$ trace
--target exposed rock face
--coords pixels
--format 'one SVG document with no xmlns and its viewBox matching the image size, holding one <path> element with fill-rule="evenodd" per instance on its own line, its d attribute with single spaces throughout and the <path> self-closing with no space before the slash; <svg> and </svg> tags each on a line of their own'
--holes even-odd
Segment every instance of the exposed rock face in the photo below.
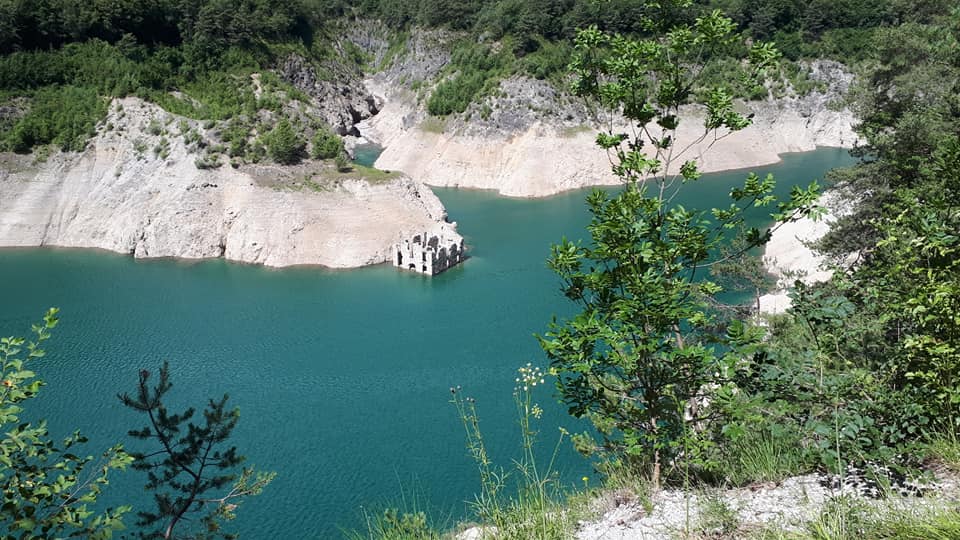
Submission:
<svg viewBox="0 0 960 540">
<path fill-rule="evenodd" d="M 557 89 L 548 82 L 525 77 L 516 76 L 501 81 L 499 96 L 484 98 L 479 104 L 471 104 L 462 116 L 449 127 L 450 131 L 463 135 L 506 139 L 521 135 L 537 124 L 549 126 L 558 131 L 573 130 L 585 125 L 598 125 L 602 118 L 588 108 L 585 102 Z"/>
<path fill-rule="evenodd" d="M 308 61 L 299 55 L 294 54 L 287 58 L 279 67 L 279 73 L 283 78 L 314 99 L 318 113 L 337 134 L 360 136 L 354 125 L 377 114 L 380 106 L 375 97 L 366 92 L 359 72 L 337 63 L 330 63 L 327 69 L 331 74 L 323 79 Z"/>
<path fill-rule="evenodd" d="M 825 235 L 837 219 L 851 213 L 857 203 L 857 197 L 847 192 L 832 190 L 821 196 L 819 203 L 825 210 L 825 214 L 817 221 L 807 217 L 791 222 L 784 223 L 774 231 L 765 247 L 763 258 L 767 270 L 777 278 L 776 290 L 759 297 L 759 309 L 762 314 L 777 314 L 786 312 L 793 304 L 788 294 L 797 279 L 808 285 L 829 280 L 834 272 L 827 266 L 833 262 L 840 262 L 846 265 L 853 264 L 855 256 L 851 255 L 845 261 L 831 261 L 815 251 L 811 246 Z"/>
<path fill-rule="evenodd" d="M 381 38 L 390 32 L 378 22 L 366 21 L 361 24 L 355 25 L 347 35 L 352 42 L 374 58 L 373 64 L 379 68 L 364 83 L 368 91 L 383 105 L 389 96 L 390 100 L 413 105 L 403 107 L 403 113 L 399 120 L 405 130 L 419 125 L 427 116 L 425 108 L 416 104 L 428 95 L 426 91 L 440 75 L 443 69 L 451 60 L 451 46 L 457 34 L 444 30 L 419 28 L 411 32 L 401 51 L 392 57 L 388 57 L 388 42 Z M 365 122 L 358 127 L 363 132 L 370 127 Z"/>
<path fill-rule="evenodd" d="M 412 115 L 410 106 L 400 102 L 388 101 L 381 114 L 371 121 L 364 135 L 386 147 L 377 162 L 377 167 L 403 171 L 415 179 L 430 185 L 467 187 L 498 190 L 503 195 L 523 197 L 545 196 L 567 190 L 596 185 L 615 185 L 620 179 L 612 174 L 608 155 L 595 145 L 596 130 L 585 127 L 563 127 L 540 121 L 512 136 L 426 131 L 417 126 L 410 126 L 407 120 Z M 774 102 L 745 105 L 746 111 L 754 114 L 754 125 L 742 131 L 693 144 L 683 155 L 675 156 L 677 166 L 687 159 L 697 159 L 703 172 L 742 168 L 779 162 L 781 153 L 813 150 L 818 146 L 852 146 L 857 139 L 851 128 L 854 118 L 849 111 L 837 112 L 825 109 L 809 115 L 796 106 Z M 679 147 L 684 148 L 703 136 L 701 109 L 689 108 L 684 112 L 677 138 Z M 630 126 L 613 120 L 614 131 L 631 132 Z"/>
<path fill-rule="evenodd" d="M 501 81 L 498 93 L 470 106 L 465 113 L 444 119 L 428 118 L 423 106 L 426 93 L 414 89 L 410 80 L 433 84 L 448 58 L 442 54 L 446 42 L 440 38 L 420 36 L 408 43 L 407 52 L 387 68 L 366 80 L 367 88 L 385 104 L 377 116 L 357 126 L 365 137 L 386 147 L 377 162 L 377 167 L 404 172 L 429 185 L 494 189 L 507 196 L 536 197 L 594 185 L 615 185 L 620 181 L 611 171 L 609 156 L 595 145 L 596 125 L 628 133 L 634 129 L 623 117 L 610 117 L 544 82 L 519 76 Z M 687 159 L 697 159 L 701 171 L 709 172 L 777 163 L 781 153 L 813 150 L 818 146 L 853 147 L 856 143 L 853 113 L 847 109 L 835 110 L 831 106 L 853 79 L 838 62 L 818 61 L 810 65 L 810 77 L 825 82 L 826 90 L 798 96 L 739 104 L 742 112 L 753 114 L 753 125 L 742 131 L 702 140 L 704 111 L 693 107 L 685 108 L 677 137 L 677 148 L 689 148 L 681 156 L 674 156 L 677 166 Z"/>
<path fill-rule="evenodd" d="M 169 143 L 169 155 L 163 160 L 150 151 L 160 138 L 145 131 L 150 119 L 169 116 L 157 107 L 134 98 L 121 99 L 122 114 L 113 106 L 105 125 L 113 124 L 117 129 L 98 133 L 84 153 L 58 156 L 39 166 L 9 163 L 0 168 L 0 246 L 56 246 L 100 248 L 141 257 L 226 258 L 230 260 L 275 266 L 314 264 L 340 268 L 374 264 L 390 260 L 396 237 L 439 227 L 449 236 L 457 236 L 451 224 L 446 223 L 444 207 L 430 190 L 404 176 L 374 184 L 363 180 L 299 181 L 285 168 L 268 166 L 198 170 L 181 139 L 174 137 Z"/>
<path fill-rule="evenodd" d="M 395 91 L 424 83 L 430 84 L 441 72 L 451 59 L 450 49 L 457 34 L 440 29 L 430 29 L 418 28 L 412 32 L 403 47 L 403 51 L 393 58 L 387 58 L 387 44 L 384 40 L 369 36 L 369 30 L 352 32 L 349 39 L 374 57 L 374 64 L 383 67 L 373 76 L 381 82 L 391 85 Z M 362 23 L 363 28 L 377 28 L 377 23 Z M 381 27 L 380 36 L 386 35 L 387 30 Z"/>
</svg>

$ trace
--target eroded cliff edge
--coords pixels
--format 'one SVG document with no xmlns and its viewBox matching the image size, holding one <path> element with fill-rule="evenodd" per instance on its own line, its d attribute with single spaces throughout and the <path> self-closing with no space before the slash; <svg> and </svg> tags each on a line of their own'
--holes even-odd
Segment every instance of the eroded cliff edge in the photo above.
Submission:
<svg viewBox="0 0 960 540">
<path fill-rule="evenodd" d="M 355 267 L 385 262 L 391 255 L 392 245 L 402 236 L 427 230 L 443 230 L 455 236 L 455 225 L 448 223 L 442 203 L 428 188 L 401 174 L 379 174 L 369 179 L 360 174 L 340 174 L 318 161 L 297 166 L 245 165 L 236 169 L 226 166 L 213 169 L 199 169 L 183 141 L 173 136 L 164 152 L 151 151 L 164 143 L 147 128 L 152 119 L 171 124 L 188 121 L 135 98 L 117 100 L 84 153 L 60 154 L 36 165 L 29 156 L 4 155 L 0 171 L 0 246 L 52 246 L 98 248 L 142 257 L 217 258 L 269 266 L 320 265 L 335 268 Z"/>
<path fill-rule="evenodd" d="M 538 197 L 590 186 L 619 184 L 619 179 L 612 174 L 609 156 L 594 144 L 598 125 L 627 133 L 633 128 L 621 118 L 606 116 L 546 82 L 517 74 L 500 82 L 496 92 L 471 105 L 463 114 L 442 118 L 428 117 L 424 104 L 427 88 L 444 78 L 444 69 L 450 62 L 449 43 L 454 37 L 441 31 L 421 31 L 410 38 L 403 53 L 396 56 L 388 66 L 365 80 L 366 86 L 381 106 L 377 115 L 359 124 L 362 134 L 385 148 L 375 164 L 380 168 L 403 171 L 416 180 L 432 186 L 448 186 L 497 190 L 503 196 Z M 780 97 L 738 104 L 742 112 L 753 115 L 752 127 L 695 145 L 677 163 L 696 158 L 702 171 L 710 172 L 751 167 L 779 162 L 781 153 L 809 151 L 819 146 L 852 147 L 857 142 L 852 111 L 838 104 L 852 81 L 852 75 L 838 62 L 819 60 L 806 65 L 807 75 L 817 88 L 800 96 L 790 88 Z M 676 147 L 684 147 L 703 134 L 703 111 L 690 106 L 683 113 Z M 351 37 L 380 61 L 387 45 L 368 34 Z"/>
</svg>

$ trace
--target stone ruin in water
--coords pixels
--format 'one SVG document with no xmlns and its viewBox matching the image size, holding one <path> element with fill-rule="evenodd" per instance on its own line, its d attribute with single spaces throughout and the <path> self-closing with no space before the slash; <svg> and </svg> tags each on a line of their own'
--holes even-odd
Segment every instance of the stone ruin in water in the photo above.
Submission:
<svg viewBox="0 0 960 540">
<path fill-rule="evenodd" d="M 438 234 L 429 235 L 425 232 L 416 235 L 411 238 L 402 238 L 394 247 L 394 266 L 432 276 L 440 273 L 460 263 L 465 259 L 463 240 L 458 234 L 450 238 L 442 231 Z"/>
</svg>

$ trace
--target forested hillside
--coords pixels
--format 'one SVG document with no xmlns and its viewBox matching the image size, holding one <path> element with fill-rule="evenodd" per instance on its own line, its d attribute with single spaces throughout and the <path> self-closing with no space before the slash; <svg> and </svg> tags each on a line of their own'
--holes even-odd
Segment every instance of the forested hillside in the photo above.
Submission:
<svg viewBox="0 0 960 540">
<path fill-rule="evenodd" d="M 80 150 L 105 112 L 108 98 L 135 95 L 157 103 L 172 112 L 202 120 L 229 122 L 218 153 L 254 161 L 261 158 L 269 141 L 255 138 L 276 126 L 279 119 L 287 117 L 298 124 L 309 123 L 309 115 L 297 115 L 283 108 L 293 101 L 309 106 L 309 97 L 268 72 L 255 85 L 249 74 L 263 71 L 296 54 L 318 65 L 325 59 L 335 59 L 334 65 L 344 64 L 325 29 L 327 22 L 341 13 L 336 3 L 259 1 L 231 2 L 78 2 L 53 0 L 40 2 L 6 2 L 0 5 L 0 101 L 5 102 L 0 119 L 2 147 L 19 152 L 50 143 L 65 150 Z M 329 126 L 309 125 L 309 132 L 323 132 Z M 275 113 L 261 118 L 259 111 Z"/>
<path fill-rule="evenodd" d="M 623 0 L 600 2 L 590 0 L 544 1 L 406 2 L 367 0 L 357 5 L 336 0 L 159 2 L 75 2 L 71 0 L 45 0 L 38 2 L 3 2 L 0 10 L 0 148 L 20 152 L 51 143 L 64 150 L 79 150 L 105 112 L 105 97 L 140 96 L 177 113 L 204 120 L 222 121 L 246 115 L 218 143 L 234 149 L 229 156 L 255 162 L 263 152 L 256 143 L 255 112 L 266 109 L 278 113 L 285 103 L 307 98 L 276 78 L 266 78 L 270 92 L 262 97 L 245 79 L 250 73 L 278 69 L 294 54 L 307 59 L 319 78 L 357 87 L 358 68 L 375 71 L 366 53 L 344 37 L 343 26 L 380 20 L 395 32 L 390 42 L 400 45 L 414 28 L 446 28 L 458 32 L 452 44 L 452 59 L 426 102 L 430 113 L 439 116 L 463 112 L 471 102 L 496 91 L 498 82 L 511 74 L 525 74 L 564 89 L 575 29 L 593 25 L 605 31 L 642 36 L 653 31 L 644 21 L 656 19 L 665 25 L 687 24 L 716 8 L 726 11 L 750 39 L 775 41 L 788 60 L 828 56 L 848 63 L 862 61 L 876 32 L 881 28 L 911 22 L 923 24 L 945 9 L 943 0 L 916 3 L 885 0 L 878 2 L 700 1 L 684 7 Z M 745 50 L 715 50 L 712 58 L 706 58 L 708 78 L 718 79 Z M 800 66 L 786 61 L 783 73 L 770 75 L 802 92 L 811 87 Z M 768 95 L 769 85 L 730 82 L 736 95 L 754 99 Z M 304 126 L 309 137 L 322 126 Z M 342 125 L 325 126 L 345 134 Z M 276 120 L 259 127 L 270 130 Z"/>
</svg>

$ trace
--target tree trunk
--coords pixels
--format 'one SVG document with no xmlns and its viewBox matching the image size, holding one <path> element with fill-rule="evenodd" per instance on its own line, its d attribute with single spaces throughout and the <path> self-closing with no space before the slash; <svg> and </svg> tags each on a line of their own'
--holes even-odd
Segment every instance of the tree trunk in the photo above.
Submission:
<svg viewBox="0 0 960 540">
<path fill-rule="evenodd" d="M 655 417 L 650 419 L 651 429 L 651 433 L 653 436 L 654 443 L 653 458 L 653 464 L 651 474 L 651 479 L 655 490 L 659 490 L 660 486 L 661 460 L 661 455 L 660 450 L 656 445 L 658 427 L 657 424 L 657 418 Z"/>
</svg>

